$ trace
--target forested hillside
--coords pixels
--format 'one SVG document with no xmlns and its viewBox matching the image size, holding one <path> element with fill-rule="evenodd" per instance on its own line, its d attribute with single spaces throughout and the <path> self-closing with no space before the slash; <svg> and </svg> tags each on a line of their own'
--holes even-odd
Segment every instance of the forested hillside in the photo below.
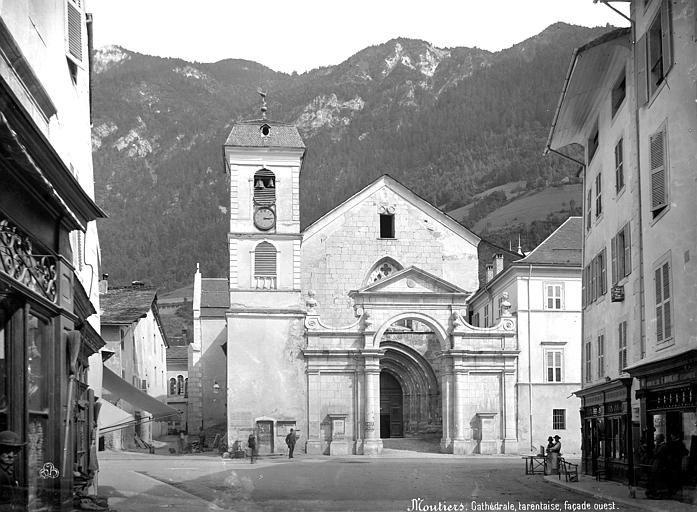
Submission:
<svg viewBox="0 0 697 512">
<path fill-rule="evenodd" d="M 423 40 L 397 39 L 364 49 L 343 63 L 297 75 L 280 74 L 254 62 L 233 60 L 204 64 L 146 56 L 115 47 L 100 49 L 95 54 L 93 143 L 98 202 L 111 216 L 100 224 L 104 269 L 116 283 L 139 279 L 170 289 L 190 282 L 198 261 L 204 275 L 224 277 L 227 273 L 226 237 L 228 200 L 227 181 L 222 162 L 222 145 L 234 121 L 258 117 L 259 100 L 255 90 L 261 85 L 268 93 L 270 118 L 297 124 L 308 148 L 301 178 L 301 220 L 303 227 L 379 176 L 388 173 L 446 212 L 470 202 L 474 195 L 495 186 L 514 181 L 524 181 L 528 192 L 576 179 L 577 168 L 556 157 L 542 157 L 542 150 L 573 48 L 596 37 L 611 27 L 590 29 L 558 23 L 512 48 L 495 53 L 469 48 L 438 49 Z M 525 226 L 510 226 L 511 233 L 530 233 L 529 248 L 533 243 L 530 219 L 522 219 Z M 506 233 L 496 232 L 493 236 L 505 240 Z M 547 236 L 536 227 L 534 237 Z"/>
</svg>

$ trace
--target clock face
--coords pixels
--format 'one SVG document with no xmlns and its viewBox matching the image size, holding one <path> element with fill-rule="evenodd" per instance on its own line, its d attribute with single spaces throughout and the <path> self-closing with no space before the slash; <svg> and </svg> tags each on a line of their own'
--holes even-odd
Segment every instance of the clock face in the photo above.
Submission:
<svg viewBox="0 0 697 512">
<path fill-rule="evenodd" d="M 254 213 L 254 223 L 257 228 L 261 230 L 268 230 L 272 228 L 275 224 L 276 218 L 275 212 L 271 208 L 265 207 L 258 207 Z"/>
</svg>

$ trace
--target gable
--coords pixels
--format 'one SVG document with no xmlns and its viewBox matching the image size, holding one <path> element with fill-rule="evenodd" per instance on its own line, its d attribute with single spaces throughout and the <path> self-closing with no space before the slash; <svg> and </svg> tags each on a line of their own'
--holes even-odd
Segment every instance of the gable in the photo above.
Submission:
<svg viewBox="0 0 697 512">
<path fill-rule="evenodd" d="M 421 294 L 428 293 L 445 294 L 456 293 L 460 294 L 468 292 L 460 288 L 417 267 L 413 266 L 394 273 L 388 277 L 378 280 L 359 290 L 362 293 L 406 293 Z"/>
<path fill-rule="evenodd" d="M 343 217 L 349 214 L 351 210 L 361 206 L 365 202 L 380 196 L 380 192 L 387 192 L 396 195 L 401 200 L 431 219 L 441 227 L 446 229 L 466 240 L 474 246 L 478 245 L 480 238 L 467 228 L 403 185 L 388 175 L 384 175 L 343 202 L 309 226 L 303 232 L 303 241 L 320 234 L 333 230 Z"/>
</svg>

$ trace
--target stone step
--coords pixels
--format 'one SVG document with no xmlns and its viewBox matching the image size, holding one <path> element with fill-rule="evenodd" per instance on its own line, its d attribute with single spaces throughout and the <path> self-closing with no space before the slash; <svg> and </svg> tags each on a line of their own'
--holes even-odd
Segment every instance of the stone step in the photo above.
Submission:
<svg viewBox="0 0 697 512">
<path fill-rule="evenodd" d="M 428 453 L 440 453 L 440 438 L 432 437 L 427 437 L 425 438 L 390 438 L 382 439 L 383 444 L 383 448 L 391 450 L 401 450 Z"/>
</svg>

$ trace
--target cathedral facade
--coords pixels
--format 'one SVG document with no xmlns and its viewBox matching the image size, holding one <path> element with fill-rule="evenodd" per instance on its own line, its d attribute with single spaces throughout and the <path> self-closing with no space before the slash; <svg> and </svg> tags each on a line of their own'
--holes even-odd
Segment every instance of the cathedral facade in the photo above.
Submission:
<svg viewBox="0 0 697 512">
<path fill-rule="evenodd" d="M 263 119 L 235 124 L 224 146 L 225 164 L 230 177 L 229 279 L 205 279 L 197 270 L 194 289 L 194 341 L 189 373 L 189 423 L 208 429 L 223 425 L 230 449 L 243 447 L 250 432 L 256 432 L 261 454 L 285 452 L 285 437 L 293 428 L 307 453 L 336 455 L 381 453 L 386 439 L 411 438 L 429 441 L 440 451 L 454 454 L 527 452 L 530 440 L 519 439 L 517 399 L 519 344 L 508 300 L 502 300 L 500 320 L 493 326 L 479 327 L 468 324 L 468 299 L 479 287 L 479 237 L 389 176 L 383 176 L 300 232 L 299 183 L 305 147 L 296 127 Z"/>
</svg>

